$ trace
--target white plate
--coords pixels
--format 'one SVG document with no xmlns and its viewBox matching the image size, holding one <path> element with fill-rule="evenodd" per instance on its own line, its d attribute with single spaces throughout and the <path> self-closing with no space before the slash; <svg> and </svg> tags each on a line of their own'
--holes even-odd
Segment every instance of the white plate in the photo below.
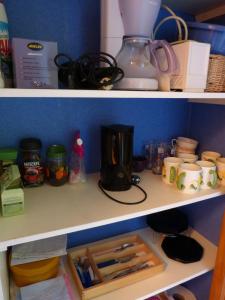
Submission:
<svg viewBox="0 0 225 300">
<path fill-rule="evenodd" d="M 182 296 L 184 299 L 185 300 L 197 300 L 197 299 L 191 291 L 187 289 L 182 286 L 178 286 L 176 287 L 171 289 L 167 291 L 167 293 L 169 296 L 173 296 L 173 294 L 177 294 Z"/>
</svg>

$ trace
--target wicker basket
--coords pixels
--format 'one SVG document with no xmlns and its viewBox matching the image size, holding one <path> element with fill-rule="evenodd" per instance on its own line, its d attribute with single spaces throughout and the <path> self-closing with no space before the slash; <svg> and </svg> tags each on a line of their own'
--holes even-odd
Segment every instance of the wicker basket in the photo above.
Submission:
<svg viewBox="0 0 225 300">
<path fill-rule="evenodd" d="M 209 69 L 208 74 L 207 85 L 206 92 L 225 92 L 225 56 L 221 55 L 210 55 Z"/>
</svg>

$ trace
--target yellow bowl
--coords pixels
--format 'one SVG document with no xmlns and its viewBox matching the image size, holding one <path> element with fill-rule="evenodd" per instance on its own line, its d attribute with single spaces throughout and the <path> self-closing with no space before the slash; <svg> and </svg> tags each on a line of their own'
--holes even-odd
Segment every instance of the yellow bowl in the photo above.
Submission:
<svg viewBox="0 0 225 300">
<path fill-rule="evenodd" d="M 58 273 L 59 267 L 60 258 L 59 257 L 56 257 L 52 258 L 40 261 L 23 264 L 14 266 L 10 266 L 10 270 L 11 270 L 15 284 L 19 287 L 21 287 L 32 284 L 52 278 L 56 277 Z"/>
</svg>

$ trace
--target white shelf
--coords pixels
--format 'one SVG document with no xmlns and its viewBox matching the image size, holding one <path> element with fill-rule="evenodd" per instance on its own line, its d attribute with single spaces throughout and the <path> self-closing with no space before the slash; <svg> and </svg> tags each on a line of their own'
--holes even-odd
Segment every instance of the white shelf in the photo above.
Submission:
<svg viewBox="0 0 225 300">
<path fill-rule="evenodd" d="M 225 99 L 214 99 L 204 98 L 200 99 L 200 98 L 198 99 L 189 99 L 189 102 L 195 103 L 208 104 L 223 105 L 225 105 Z"/>
<path fill-rule="evenodd" d="M 87 184 L 71 185 L 65 185 L 61 187 L 54 187 L 46 185 L 38 188 L 29 189 L 25 189 L 25 214 L 19 216 L 8 218 L 0 217 L 0 251 L 6 250 L 8 246 L 55 236 L 113 223 L 134 218 L 177 207 L 190 204 L 223 195 L 225 194 L 225 189 L 218 189 L 199 192 L 193 195 L 184 194 L 176 189 L 163 183 L 160 176 L 154 175 L 149 171 L 145 171 L 141 176 L 141 186 L 146 190 L 148 197 L 144 203 L 130 206 L 118 204 L 107 198 L 99 189 L 97 183 L 99 178 L 98 174 L 89 175 Z M 142 193 L 133 186 L 130 191 L 113 193 L 115 197 L 124 201 L 136 201 L 143 198 Z"/>
<path fill-rule="evenodd" d="M 199 276 L 210 271 L 214 268 L 216 256 L 217 247 L 197 232 L 191 229 L 191 236 L 197 240 L 204 248 L 204 255 L 201 261 L 190 264 L 183 264 L 167 258 L 160 246 L 162 239 L 158 234 L 154 238 L 154 234 L 150 228 L 136 231 L 128 234 L 139 234 L 162 259 L 166 263 L 166 267 L 164 271 L 150 278 L 125 287 L 93 299 L 96 300 L 113 300 L 117 299 L 130 300 L 143 300 L 149 297 L 153 296 Z M 63 259 L 64 268 L 68 275 L 70 280 L 75 300 L 81 300 L 68 265 L 66 255 Z M 16 293 L 19 291 L 11 281 L 11 300 L 16 300 Z"/>
<path fill-rule="evenodd" d="M 0 89 L 0 98 L 75 98 L 73 99 L 82 98 L 131 98 L 164 99 L 212 99 L 212 104 L 214 99 L 225 99 L 225 93 L 201 93 L 179 92 L 170 92 L 148 91 L 115 91 L 93 90 L 73 90 L 51 89 Z"/>
<path fill-rule="evenodd" d="M 147 279 L 128 286 L 114 291 L 110 293 L 94 298 L 94 300 L 113 300 L 117 299 L 130 300 L 143 300 L 147 298 L 155 295 L 187 281 L 197 277 L 208 272 L 214 268 L 217 249 L 217 247 L 210 242 L 201 235 L 195 231 L 191 231 L 191 236 L 197 240 L 204 248 L 204 255 L 201 261 L 195 263 L 187 264 L 183 264 L 167 258 L 160 246 L 161 244 L 162 238 L 155 238 L 155 243 L 152 242 L 152 238 L 153 236 L 152 231 L 148 228 L 130 233 L 139 234 L 157 253 L 163 259 L 166 264 L 165 270 L 161 273 Z M 74 283 L 71 275 L 70 274 L 72 286 L 74 291 L 75 299 L 80 299 L 78 292 Z M 69 268 L 67 267 L 67 271 L 69 272 Z"/>
</svg>

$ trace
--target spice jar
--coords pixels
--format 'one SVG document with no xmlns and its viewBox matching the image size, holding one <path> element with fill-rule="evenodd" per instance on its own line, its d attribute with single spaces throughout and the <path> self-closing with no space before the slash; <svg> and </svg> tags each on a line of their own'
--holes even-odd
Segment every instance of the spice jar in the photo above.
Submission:
<svg viewBox="0 0 225 300">
<path fill-rule="evenodd" d="M 22 178 L 24 186 L 30 187 L 34 187 L 42 185 L 44 181 L 44 169 L 42 164 L 40 152 L 41 148 L 42 145 L 40 140 L 35 138 L 27 138 L 20 141 L 20 145 L 21 157 L 20 161 L 21 173 Z"/>
<path fill-rule="evenodd" d="M 68 174 L 68 168 L 66 156 L 66 151 L 64 146 L 62 145 L 51 145 L 47 150 L 47 157 L 46 172 L 46 176 L 50 184 L 54 186 L 60 186 L 66 183 L 67 182 Z"/>
<path fill-rule="evenodd" d="M 152 170 L 154 174 L 159 175 L 161 175 L 162 174 L 164 158 L 168 156 L 168 145 L 166 143 L 162 142 L 156 145 L 155 153 L 155 156 L 153 162 Z"/>
</svg>

